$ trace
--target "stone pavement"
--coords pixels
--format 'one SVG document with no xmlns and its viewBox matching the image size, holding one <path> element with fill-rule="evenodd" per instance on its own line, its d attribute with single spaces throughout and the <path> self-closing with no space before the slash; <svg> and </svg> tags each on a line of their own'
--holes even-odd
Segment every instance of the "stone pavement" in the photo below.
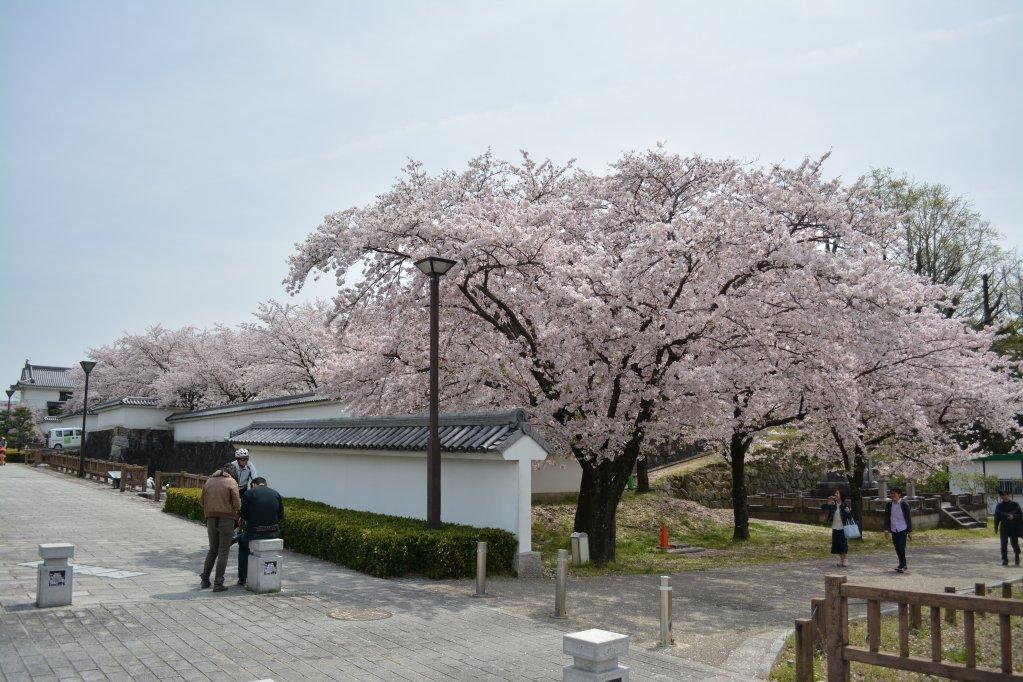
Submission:
<svg viewBox="0 0 1023 682">
<path fill-rule="evenodd" d="M 567 631 L 604 625 L 610 614 L 565 622 L 509 611 L 496 599 L 477 600 L 450 583 L 435 589 L 430 581 L 375 579 L 323 561 L 286 552 L 284 562 L 285 591 L 277 595 L 254 595 L 239 587 L 219 594 L 199 590 L 197 574 L 204 556 L 206 535 L 201 526 L 160 512 L 157 505 L 138 496 L 42 469 L 13 464 L 0 469 L 0 680 L 481 680 L 560 680 L 562 666 L 571 661 L 561 654 L 561 635 Z M 74 562 L 91 566 L 87 575 L 75 575 L 75 603 L 68 608 L 34 609 L 36 544 L 67 541 L 77 545 Z M 637 680 L 745 679 L 742 675 L 639 646 L 623 662 L 632 667 Z M 337 620 L 329 614 L 341 610 L 354 617 L 389 616 L 378 620 Z M 550 592 L 550 583 L 536 581 L 537 589 Z"/>
</svg>

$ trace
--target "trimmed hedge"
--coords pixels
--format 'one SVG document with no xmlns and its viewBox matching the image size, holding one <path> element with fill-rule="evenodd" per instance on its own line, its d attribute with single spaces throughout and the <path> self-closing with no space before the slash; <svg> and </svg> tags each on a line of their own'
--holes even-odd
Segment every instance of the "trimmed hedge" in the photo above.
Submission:
<svg viewBox="0 0 1023 682">
<path fill-rule="evenodd" d="M 26 459 L 26 454 L 22 452 L 13 452 L 9 450 L 6 454 L 5 459 L 8 464 L 13 463 L 25 463 Z"/>
<path fill-rule="evenodd" d="M 384 578 L 411 575 L 424 575 L 434 579 L 468 577 L 475 574 L 476 544 L 478 540 L 487 541 L 487 573 L 505 574 L 510 572 L 517 545 L 515 537 L 507 531 L 491 528 L 477 528 L 454 524 L 444 524 L 440 530 L 430 531 L 421 520 L 337 508 L 298 498 L 285 498 L 285 519 L 281 527 L 285 548 L 330 561 L 364 573 Z M 167 491 L 164 511 L 198 521 L 203 520 L 199 489 L 172 489 Z"/>
</svg>

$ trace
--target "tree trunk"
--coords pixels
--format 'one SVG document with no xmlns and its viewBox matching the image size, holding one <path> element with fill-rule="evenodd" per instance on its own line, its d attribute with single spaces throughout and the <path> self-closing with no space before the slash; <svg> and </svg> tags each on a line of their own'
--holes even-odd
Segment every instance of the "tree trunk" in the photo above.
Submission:
<svg viewBox="0 0 1023 682">
<path fill-rule="evenodd" d="M 733 540 L 740 541 L 745 541 L 749 539 L 749 526 L 748 493 L 745 475 L 745 458 L 753 439 L 744 434 L 733 433 L 729 447 L 729 455 L 731 463 L 731 491 L 733 514 Z"/>
<path fill-rule="evenodd" d="M 636 459 L 636 454 L 621 456 L 613 460 L 602 460 L 597 466 L 592 466 L 580 458 L 582 476 L 573 530 L 577 532 L 586 532 L 588 536 L 591 562 L 599 566 L 615 559 L 616 523 L 617 507 Z"/>
<path fill-rule="evenodd" d="M 863 477 L 866 467 L 866 459 L 861 449 L 857 447 L 854 452 L 854 457 L 852 463 L 852 469 L 851 473 L 847 470 L 847 477 L 849 480 L 850 494 L 849 499 L 851 508 L 854 516 L 858 522 L 862 524 L 863 515 L 863 498 L 862 483 Z"/>
<path fill-rule="evenodd" d="M 636 464 L 637 476 L 637 484 L 636 493 L 646 493 L 650 492 L 650 488 L 648 462 L 647 458 L 637 460 Z"/>
</svg>

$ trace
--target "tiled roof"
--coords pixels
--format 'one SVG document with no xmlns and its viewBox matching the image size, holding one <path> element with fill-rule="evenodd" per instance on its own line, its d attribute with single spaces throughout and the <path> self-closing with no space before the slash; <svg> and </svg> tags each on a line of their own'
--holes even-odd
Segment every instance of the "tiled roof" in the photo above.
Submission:
<svg viewBox="0 0 1023 682">
<path fill-rule="evenodd" d="M 69 373 L 70 368 L 64 367 L 33 365 L 27 362 L 22 368 L 21 377 L 18 383 L 27 386 L 33 386 L 53 388 L 74 388 Z"/>
<path fill-rule="evenodd" d="M 78 410 L 72 413 L 63 413 L 59 415 L 51 416 L 45 416 L 41 418 L 41 421 L 48 422 L 53 422 L 62 421 L 74 417 L 80 418 L 82 414 L 82 410 Z M 93 416 L 96 414 L 94 409 L 89 409 L 89 415 Z"/>
<path fill-rule="evenodd" d="M 328 402 L 332 399 L 309 392 L 288 396 L 284 396 L 241 403 L 227 404 L 193 411 L 174 414 L 167 417 L 168 422 L 178 421 L 267 409 L 322 402 Z"/>
<path fill-rule="evenodd" d="M 124 405 L 126 406 L 145 407 L 158 407 L 158 398 L 152 397 L 128 396 L 109 400 L 93 405 L 92 411 L 102 410 Z"/>
<path fill-rule="evenodd" d="M 424 451 L 427 447 L 429 431 L 427 415 L 395 417 L 373 417 L 265 422 L 256 422 L 231 434 L 230 442 L 240 444 L 363 450 L 379 450 Z M 442 450 L 449 452 L 486 452 L 503 451 L 523 435 L 529 435 L 550 453 L 549 448 L 538 433 L 534 432 L 522 409 L 506 412 L 453 414 L 441 415 L 439 419 L 439 432 Z"/>
</svg>

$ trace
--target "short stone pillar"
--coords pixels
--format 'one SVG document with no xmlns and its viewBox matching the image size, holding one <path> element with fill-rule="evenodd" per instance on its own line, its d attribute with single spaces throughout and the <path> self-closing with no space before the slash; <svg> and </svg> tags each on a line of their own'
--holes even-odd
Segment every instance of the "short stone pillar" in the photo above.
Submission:
<svg viewBox="0 0 1023 682">
<path fill-rule="evenodd" d="M 74 545 L 69 543 L 50 543 L 38 545 L 38 552 L 43 561 L 38 567 L 36 606 L 41 608 L 59 606 L 67 606 L 72 604 L 73 588 L 73 566 L 69 565 L 69 560 L 74 554 Z"/>
<path fill-rule="evenodd" d="M 911 499 L 916 498 L 916 488 L 914 480 L 908 480 L 907 485 L 906 496 Z"/>
<path fill-rule="evenodd" d="M 584 532 L 573 532 L 571 535 L 571 548 L 573 565 L 578 566 L 589 564 L 590 560 L 589 553 L 588 535 Z"/>
<path fill-rule="evenodd" d="M 574 665 L 563 667 L 563 682 L 628 682 L 630 669 L 619 664 L 618 658 L 628 654 L 629 644 L 629 636 L 597 629 L 592 629 L 563 635 L 563 652 L 574 657 Z"/>
<path fill-rule="evenodd" d="M 283 549 L 283 539 L 249 540 L 250 555 L 248 561 L 247 588 L 256 593 L 277 592 L 281 590 L 281 576 L 283 557 L 280 553 Z"/>
<path fill-rule="evenodd" d="M 883 500 L 887 499 L 888 494 L 887 485 L 887 480 L 883 479 L 877 479 L 878 495 L 878 499 Z"/>
</svg>

